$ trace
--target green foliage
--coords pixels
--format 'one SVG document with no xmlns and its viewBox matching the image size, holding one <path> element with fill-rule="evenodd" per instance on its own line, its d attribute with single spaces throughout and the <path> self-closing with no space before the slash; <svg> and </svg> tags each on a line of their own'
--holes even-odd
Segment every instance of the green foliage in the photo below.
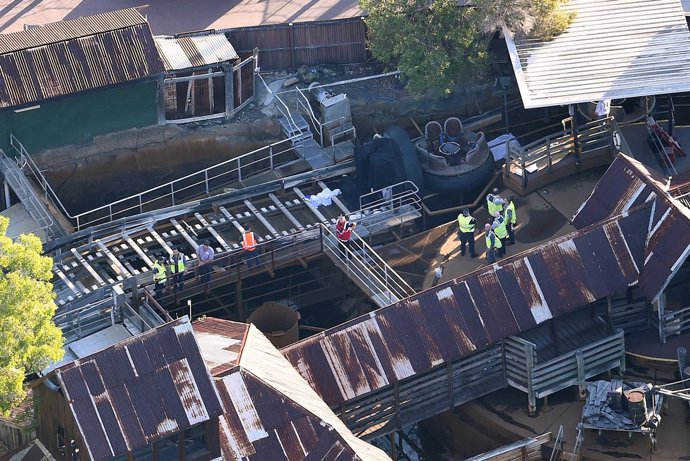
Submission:
<svg viewBox="0 0 690 461">
<path fill-rule="evenodd" d="M 411 93 L 420 94 L 430 91 L 449 94 L 453 86 L 476 74 L 487 63 L 487 55 L 484 46 L 475 30 L 470 10 L 457 7 L 457 0 L 434 0 L 430 7 L 428 0 L 361 0 L 361 6 L 370 14 L 366 20 L 369 33 L 369 45 L 374 56 L 385 64 L 396 65 L 402 73 L 407 88 Z"/>
<path fill-rule="evenodd" d="M 561 32 L 572 22 L 576 14 L 562 11 L 560 6 L 568 0 L 472 0 L 472 7 L 458 7 L 458 0 L 360 0 L 360 6 L 369 13 L 366 20 L 369 36 L 369 47 L 375 57 L 386 65 L 395 66 L 400 70 L 405 81 L 407 90 L 414 94 L 423 94 L 428 92 L 449 93 L 455 85 L 465 82 L 480 75 L 485 71 L 488 60 L 486 44 L 491 36 L 505 25 L 517 36 L 528 35 L 536 38 L 549 39 Z"/>
<path fill-rule="evenodd" d="M 62 357 L 63 338 L 61 332 L 52 321 L 55 310 L 54 295 L 50 281 L 52 276 L 52 258 L 41 255 L 42 246 L 40 241 L 35 235 L 21 235 L 14 241 L 5 235 L 9 221 L 0 215 L 0 414 L 7 415 L 10 409 L 20 403 L 27 396 L 22 384 L 25 374 L 38 371 Z"/>
</svg>

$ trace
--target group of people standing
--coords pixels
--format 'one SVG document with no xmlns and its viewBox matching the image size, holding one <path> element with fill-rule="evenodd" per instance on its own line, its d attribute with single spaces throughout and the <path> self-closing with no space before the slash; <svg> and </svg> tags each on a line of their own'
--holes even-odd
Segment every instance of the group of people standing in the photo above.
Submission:
<svg viewBox="0 0 690 461">
<path fill-rule="evenodd" d="M 188 264 L 188 257 L 177 248 L 173 248 L 171 257 L 166 261 L 165 257 L 160 257 L 154 262 L 152 267 L 155 297 L 160 300 L 166 285 L 172 287 L 176 304 L 178 300 L 178 293 L 184 289 L 185 276 Z M 209 294 L 210 288 L 212 268 L 215 256 L 215 252 L 209 240 L 205 240 L 196 249 L 197 262 L 195 267 L 196 275 L 204 287 L 205 294 Z M 242 234 L 241 244 L 243 251 L 243 258 L 249 269 L 263 265 L 260 252 L 257 246 L 257 239 L 250 226 L 246 226 Z"/>
<path fill-rule="evenodd" d="M 487 251 L 486 256 L 488 264 L 495 262 L 497 257 L 505 256 L 507 246 L 515 243 L 514 227 L 518 224 L 514 201 L 515 197 L 511 196 L 506 200 L 498 194 L 498 189 L 494 190 L 486 196 L 487 210 L 491 220 L 484 225 L 484 234 Z M 467 246 L 469 249 L 469 254 L 471 258 L 477 257 L 474 244 L 477 220 L 470 213 L 468 209 L 464 209 L 458 217 L 461 255 L 465 255 Z"/>
</svg>

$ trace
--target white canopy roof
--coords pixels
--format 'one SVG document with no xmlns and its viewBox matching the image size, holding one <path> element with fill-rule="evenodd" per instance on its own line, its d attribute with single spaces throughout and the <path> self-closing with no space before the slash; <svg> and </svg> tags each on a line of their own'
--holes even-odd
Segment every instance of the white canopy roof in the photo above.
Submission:
<svg viewBox="0 0 690 461">
<path fill-rule="evenodd" d="M 513 67 L 525 108 L 556 106 L 592 101 L 661 94 L 669 94 L 690 91 L 690 35 L 680 0 L 570 0 L 563 9 L 577 11 L 577 15 L 566 31 L 551 41 L 521 39 L 516 41 L 508 30 L 505 35 Z"/>
</svg>

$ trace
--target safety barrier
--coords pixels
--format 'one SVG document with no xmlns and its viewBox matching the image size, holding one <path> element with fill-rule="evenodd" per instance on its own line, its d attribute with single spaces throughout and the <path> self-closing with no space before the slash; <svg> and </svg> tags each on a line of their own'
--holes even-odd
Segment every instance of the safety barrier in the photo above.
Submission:
<svg viewBox="0 0 690 461">
<path fill-rule="evenodd" d="M 113 202 L 78 214 L 71 214 L 65 207 L 40 170 L 21 143 L 14 135 L 10 133 L 10 142 L 18 156 L 18 163 L 28 176 L 32 177 L 41 188 L 46 200 L 50 201 L 60 213 L 64 215 L 76 231 L 98 224 L 110 222 L 116 219 L 183 203 L 201 197 L 208 196 L 225 187 L 237 184 L 251 176 L 275 169 L 297 159 L 290 139 L 282 140 L 174 180 Z"/>
<path fill-rule="evenodd" d="M 584 393 L 584 381 L 600 373 L 616 368 L 625 369 L 625 353 L 624 334 L 621 329 L 615 334 L 585 346 L 542 363 L 537 363 L 536 347 L 533 343 L 517 337 L 510 337 L 504 340 L 506 351 L 506 373 L 508 385 L 528 393 L 528 404 L 530 413 L 534 413 L 536 409 L 536 400 L 577 384 Z"/>
</svg>

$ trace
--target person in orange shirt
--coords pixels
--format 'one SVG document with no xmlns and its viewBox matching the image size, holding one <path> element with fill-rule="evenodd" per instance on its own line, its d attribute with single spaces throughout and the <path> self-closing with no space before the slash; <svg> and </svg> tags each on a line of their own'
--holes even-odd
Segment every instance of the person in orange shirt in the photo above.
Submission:
<svg viewBox="0 0 690 461">
<path fill-rule="evenodd" d="M 247 225 L 244 230 L 241 242 L 244 253 L 244 259 L 248 269 L 262 265 L 260 254 L 261 250 L 257 247 L 256 236 L 252 231 L 250 226 Z"/>
</svg>

